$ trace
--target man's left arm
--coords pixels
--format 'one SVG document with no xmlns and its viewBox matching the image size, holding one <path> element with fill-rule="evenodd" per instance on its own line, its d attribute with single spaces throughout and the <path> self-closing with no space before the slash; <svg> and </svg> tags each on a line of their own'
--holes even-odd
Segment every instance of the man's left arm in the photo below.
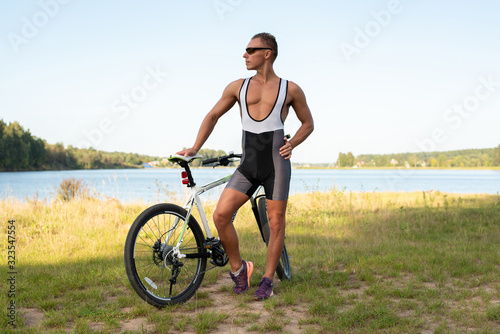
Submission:
<svg viewBox="0 0 500 334">
<path fill-rule="evenodd" d="M 300 122 L 302 123 L 294 136 L 288 141 L 286 137 L 284 138 L 285 144 L 280 149 L 280 155 L 287 159 L 291 158 L 292 150 L 301 143 L 314 131 L 314 122 L 309 108 L 307 104 L 305 95 L 301 88 L 293 82 L 289 82 L 289 93 L 292 97 L 291 105 L 295 112 Z"/>
</svg>

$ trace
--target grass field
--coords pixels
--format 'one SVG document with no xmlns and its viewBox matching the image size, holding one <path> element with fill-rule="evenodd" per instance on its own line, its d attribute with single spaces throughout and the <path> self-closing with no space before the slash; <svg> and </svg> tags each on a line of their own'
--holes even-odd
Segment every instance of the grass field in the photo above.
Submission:
<svg viewBox="0 0 500 334">
<path fill-rule="evenodd" d="M 248 206 L 241 209 L 235 222 L 240 238 L 243 257 L 252 260 L 256 266 L 250 293 L 244 296 L 233 296 L 226 268 L 209 271 L 199 292 L 188 303 L 159 310 L 146 304 L 132 291 L 124 270 L 123 247 L 128 228 L 146 205 L 88 199 L 49 203 L 4 201 L 0 203 L 3 220 L 4 238 L 2 245 L 2 281 L 9 283 L 7 230 L 9 225 L 15 225 L 15 297 L 8 297 L 9 284 L 2 284 L 2 333 L 62 333 L 115 332 L 136 333 L 470 333 L 500 333 L 500 195 L 461 195 L 438 193 L 356 193 L 333 191 L 292 196 L 289 201 L 286 242 L 293 270 L 292 282 L 275 282 L 275 297 L 263 302 L 254 302 L 251 296 L 264 271 L 265 249 Z M 16 307 L 16 328 L 9 324 L 8 307 L 13 300 Z M 209 203 L 206 210 L 209 217 L 214 205 Z"/>
</svg>

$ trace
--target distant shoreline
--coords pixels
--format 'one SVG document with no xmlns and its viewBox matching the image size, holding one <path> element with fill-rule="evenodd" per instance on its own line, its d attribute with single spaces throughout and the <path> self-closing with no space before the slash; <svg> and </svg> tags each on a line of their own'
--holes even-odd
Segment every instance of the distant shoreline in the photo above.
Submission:
<svg viewBox="0 0 500 334">
<path fill-rule="evenodd" d="M 292 166 L 292 169 L 315 170 L 319 170 L 323 169 L 328 170 L 418 170 L 422 171 L 427 170 L 485 170 L 500 171 L 500 166 L 480 167 L 408 167 L 410 168 L 402 167 L 330 167 L 320 166 L 322 167 L 310 166 Z M 89 170 L 111 170 L 134 169 L 156 170 L 161 169 L 181 169 L 174 166 L 170 167 L 151 167 L 147 168 L 136 166 L 125 166 L 121 167 L 117 167 L 78 169 L 40 169 L 18 170 L 0 170 L 0 173 L 32 172 L 57 171 L 66 171 Z M 209 169 L 213 167 L 191 167 L 191 169 Z M 216 169 L 225 169 L 236 168 L 237 166 L 232 167 L 228 166 L 228 167 L 221 166 Z"/>
<path fill-rule="evenodd" d="M 424 167 L 408 167 L 410 168 L 402 167 L 344 167 L 316 167 L 312 166 L 310 167 L 298 166 L 294 167 L 294 169 L 317 169 L 340 170 L 500 170 L 500 166 L 482 167 Z"/>
</svg>

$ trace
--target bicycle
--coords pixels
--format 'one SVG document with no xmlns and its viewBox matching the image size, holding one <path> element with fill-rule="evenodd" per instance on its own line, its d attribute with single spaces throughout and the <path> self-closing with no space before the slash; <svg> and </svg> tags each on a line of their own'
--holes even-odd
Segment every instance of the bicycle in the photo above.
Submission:
<svg viewBox="0 0 500 334">
<path fill-rule="evenodd" d="M 174 155 L 167 159 L 185 169 L 181 173 L 182 183 L 191 190 L 183 207 L 169 203 L 157 204 L 146 209 L 136 218 L 127 235 L 124 252 L 125 267 L 128 278 L 134 290 L 144 301 L 159 308 L 169 305 L 185 302 L 191 298 L 200 286 L 206 272 L 217 267 L 224 267 L 228 262 L 228 258 L 219 239 L 213 236 L 200 199 L 202 193 L 228 182 L 231 175 L 222 178 L 199 187 L 196 186 L 189 164 L 194 160 L 203 157 L 200 155 L 189 157 Z M 259 189 L 249 200 L 263 241 L 268 244 L 270 233 L 265 196 Z M 291 280 L 291 269 L 286 246 L 284 246 L 276 272 L 280 280 Z M 241 154 L 230 153 L 229 155 L 203 160 L 201 165 L 227 166 L 237 158 L 241 158 Z M 203 229 L 192 215 L 193 206 L 197 208 Z M 207 258 L 212 266 L 207 269 Z"/>
</svg>

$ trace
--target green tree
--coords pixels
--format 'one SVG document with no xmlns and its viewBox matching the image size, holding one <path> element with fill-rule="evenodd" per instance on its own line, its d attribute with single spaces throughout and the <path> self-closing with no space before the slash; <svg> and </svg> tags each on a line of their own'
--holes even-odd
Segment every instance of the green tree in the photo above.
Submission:
<svg viewBox="0 0 500 334">
<path fill-rule="evenodd" d="M 4 160 L 5 168 L 12 170 L 17 170 L 28 169 L 30 160 L 29 157 L 30 148 L 29 150 L 29 142 L 30 134 L 25 132 L 18 122 L 11 122 L 6 128 L 4 136 Z"/>
<path fill-rule="evenodd" d="M 345 153 L 340 152 L 338 156 L 337 162 L 336 163 L 337 167 L 343 167 L 347 166 L 347 157 Z"/>
<path fill-rule="evenodd" d="M 447 159 L 445 155 L 443 154 L 439 154 L 439 155 L 437 159 L 437 166 L 440 167 L 447 167 Z"/>
<path fill-rule="evenodd" d="M 412 154 L 408 159 L 408 161 L 409 165 L 413 167 L 417 167 L 418 162 L 419 162 L 418 158 L 416 154 Z"/>
<path fill-rule="evenodd" d="M 462 155 L 460 155 L 451 160 L 451 166 L 453 167 L 465 167 L 466 161 L 466 157 Z"/>
<path fill-rule="evenodd" d="M 5 167 L 5 162 L 6 152 L 4 143 L 5 139 L 5 134 L 7 126 L 7 125 L 3 120 L 0 120 L 0 169 L 4 169 L 6 166 Z"/>
<path fill-rule="evenodd" d="M 30 150 L 31 166 L 36 168 L 38 169 L 42 167 L 47 161 L 47 152 L 45 148 L 45 142 L 41 139 L 34 137 L 31 140 L 30 146 Z"/>
<path fill-rule="evenodd" d="M 493 166 L 500 166 L 500 145 L 496 147 L 493 152 L 492 163 Z"/>
<path fill-rule="evenodd" d="M 376 155 L 374 161 L 375 159 L 376 166 L 381 167 L 385 167 L 389 166 L 390 160 L 388 156 L 386 155 Z"/>
<path fill-rule="evenodd" d="M 351 167 L 355 165 L 355 158 L 352 152 L 348 152 L 346 158 L 346 160 L 347 166 Z"/>
<path fill-rule="evenodd" d="M 489 167 L 487 166 L 491 166 L 491 156 L 488 154 L 484 153 L 482 154 L 481 154 L 480 158 L 482 166 Z"/>
<path fill-rule="evenodd" d="M 57 143 L 54 145 L 47 144 L 46 148 L 47 150 L 47 155 L 48 161 L 51 167 L 51 168 L 58 169 L 64 169 L 66 160 L 66 151 L 63 144 L 61 143 Z"/>
</svg>

